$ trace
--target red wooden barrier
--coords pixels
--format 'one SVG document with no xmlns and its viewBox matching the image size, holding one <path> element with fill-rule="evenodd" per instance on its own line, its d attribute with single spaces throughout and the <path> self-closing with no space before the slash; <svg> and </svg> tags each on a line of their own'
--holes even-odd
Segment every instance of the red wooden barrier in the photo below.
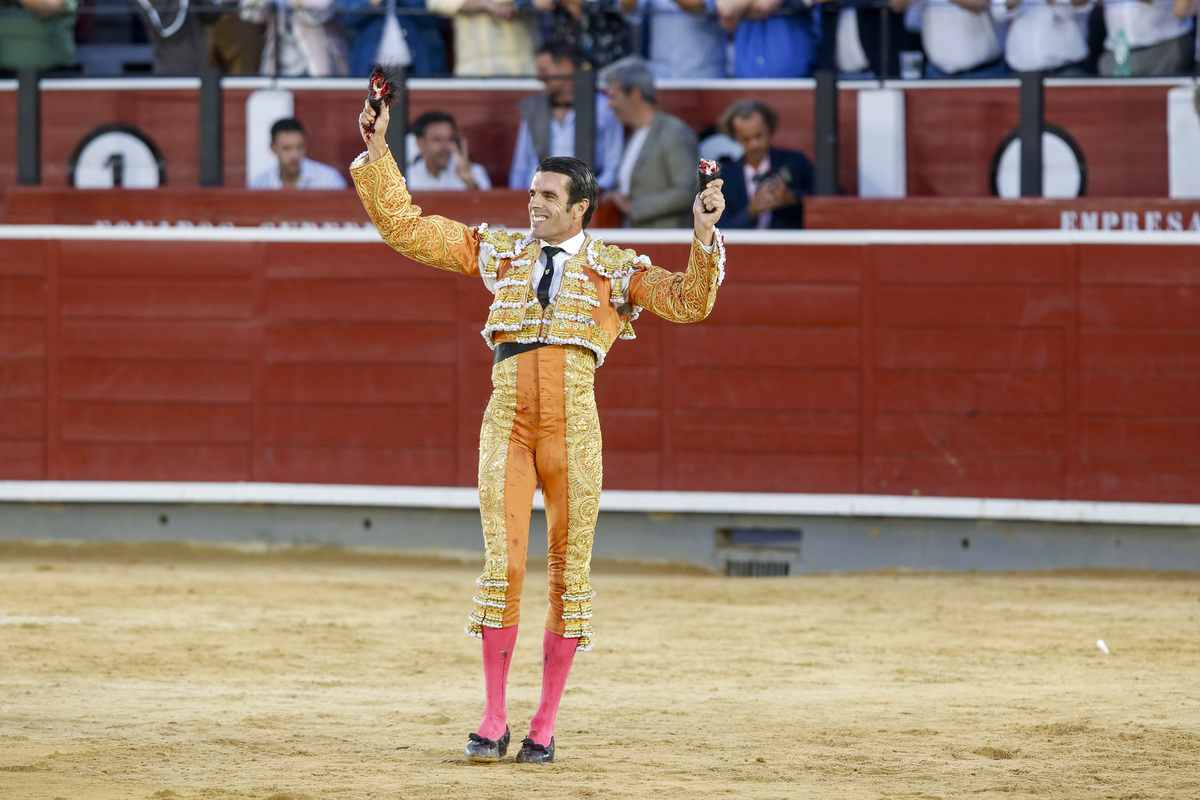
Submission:
<svg viewBox="0 0 1200 800">
<path fill-rule="evenodd" d="M 1050 199 L 940 198 L 870 199 L 852 197 L 805 197 L 805 228 L 812 230 L 983 230 L 1048 229 L 1098 231 L 1200 232 L 1200 200 L 1174 200 L 1162 198 Z"/>
<path fill-rule="evenodd" d="M 1006 243 L 997 235 L 971 244 L 730 243 L 727 281 L 713 315 L 703 325 L 675 326 L 643 314 L 635 342 L 619 342 L 598 377 L 610 488 L 865 493 L 1200 502 L 1200 262 L 1194 242 L 1101 245 L 1068 238 L 1049 244 Z M 0 478 L 268 481 L 427 485 L 474 485 L 479 421 L 488 395 L 489 352 L 478 334 L 489 295 L 477 281 L 411 264 L 377 243 L 333 243 L 297 233 L 298 242 L 257 241 L 230 233 L 231 241 L 31 240 L 0 238 Z M 687 250 L 682 243 L 635 245 L 660 263 L 677 264 Z"/>
<path fill-rule="evenodd" d="M 318 227 L 355 227 L 372 225 L 356 192 L 352 189 L 341 191 L 295 191 L 271 192 L 234 188 L 127 190 L 76 190 L 64 188 L 18 186 L 10 189 L 0 216 L 8 224 L 121 225 L 167 225 Z M 528 227 L 527 192 L 504 189 L 485 191 L 420 191 L 412 195 L 425 214 L 447 216 L 471 225 L 483 222 L 517 228 Z M 620 214 L 610 202 L 599 203 L 592 222 L 595 227 L 620 226 Z"/>
</svg>

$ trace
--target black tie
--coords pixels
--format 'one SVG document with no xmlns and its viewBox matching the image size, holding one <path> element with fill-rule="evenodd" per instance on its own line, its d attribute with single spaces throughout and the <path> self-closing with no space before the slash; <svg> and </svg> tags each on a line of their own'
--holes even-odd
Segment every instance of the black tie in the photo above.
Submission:
<svg viewBox="0 0 1200 800">
<path fill-rule="evenodd" d="M 563 251 L 563 248 L 555 246 L 548 246 L 543 248 L 541 252 L 546 256 L 546 263 L 541 277 L 537 287 L 537 295 L 540 303 L 543 309 L 547 307 L 549 303 L 549 294 L 554 272 L 554 266 L 553 261 L 555 256 Z"/>
</svg>

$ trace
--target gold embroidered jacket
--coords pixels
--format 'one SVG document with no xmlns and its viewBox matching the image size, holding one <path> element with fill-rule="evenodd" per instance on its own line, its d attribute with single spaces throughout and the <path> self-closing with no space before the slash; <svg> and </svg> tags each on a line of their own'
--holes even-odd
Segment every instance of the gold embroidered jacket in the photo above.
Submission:
<svg viewBox="0 0 1200 800">
<path fill-rule="evenodd" d="M 542 249 L 538 239 L 482 225 L 475 229 L 440 216 L 422 216 L 420 208 L 412 203 L 404 179 L 390 154 L 366 165 L 357 160 L 350 171 L 365 208 L 385 242 L 408 258 L 445 270 L 487 278 L 493 286 L 494 299 L 482 334 L 491 348 L 504 341 L 581 345 L 595 352 L 598 366 L 617 338 L 634 338 L 632 322 L 643 307 L 670 321 L 685 323 L 703 320 L 711 311 L 724 276 L 724 245 L 720 231 L 715 231 L 716 251 L 710 254 L 694 237 L 687 269 L 685 273 L 674 273 L 652 264 L 648 258 L 588 237 L 580 251 L 566 262 L 558 293 L 548 307 L 543 310 L 534 292 L 530 275 Z"/>
</svg>

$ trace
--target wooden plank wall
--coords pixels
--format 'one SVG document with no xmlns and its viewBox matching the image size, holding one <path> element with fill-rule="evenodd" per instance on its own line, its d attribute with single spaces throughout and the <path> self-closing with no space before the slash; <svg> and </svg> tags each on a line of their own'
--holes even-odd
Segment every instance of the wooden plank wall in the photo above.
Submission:
<svg viewBox="0 0 1200 800">
<path fill-rule="evenodd" d="M 1200 502 L 1200 259 L 1191 245 L 921 244 L 740 244 L 731 248 L 728 277 L 713 315 L 701 325 L 679 326 L 642 315 L 634 342 L 618 342 L 596 381 L 605 437 L 607 488 L 907 494 L 1141 501 Z M 475 280 L 414 265 L 375 244 L 251 242 L 0 241 L 0 479 L 214 480 L 474 486 L 480 417 L 489 392 L 490 353 L 478 336 L 489 295 Z M 680 265 L 684 244 L 639 246 L 657 262 Z"/>
</svg>

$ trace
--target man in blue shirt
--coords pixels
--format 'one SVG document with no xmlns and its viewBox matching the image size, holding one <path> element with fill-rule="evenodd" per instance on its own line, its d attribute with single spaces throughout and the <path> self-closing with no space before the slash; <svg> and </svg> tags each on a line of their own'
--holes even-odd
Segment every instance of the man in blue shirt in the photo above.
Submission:
<svg viewBox="0 0 1200 800">
<path fill-rule="evenodd" d="M 536 59 L 538 74 L 547 89 L 543 92 L 526 98 L 519 104 L 522 116 L 509 177 L 509 188 L 525 190 L 529 188 L 539 163 L 549 156 L 574 156 L 575 141 L 574 78 L 575 69 L 571 49 L 564 44 L 551 42 L 539 48 Z M 624 132 L 603 94 L 597 93 L 595 116 L 596 123 L 594 172 L 600 189 L 611 189 L 615 184 L 623 147 Z"/>
</svg>

